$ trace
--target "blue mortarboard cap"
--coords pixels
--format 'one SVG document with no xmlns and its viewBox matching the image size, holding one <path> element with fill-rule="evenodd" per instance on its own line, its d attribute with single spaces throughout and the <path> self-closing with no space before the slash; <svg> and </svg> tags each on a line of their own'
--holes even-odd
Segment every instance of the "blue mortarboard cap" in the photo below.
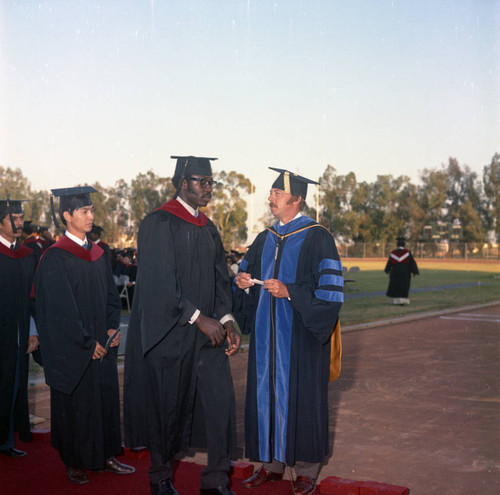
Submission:
<svg viewBox="0 0 500 495">
<path fill-rule="evenodd" d="M 280 174 L 273 184 L 271 188 L 279 189 L 293 195 L 300 195 L 304 199 L 306 199 L 308 184 L 319 184 L 318 182 L 304 177 L 284 169 L 269 167 L 268 168 L 279 173 Z"/>
</svg>

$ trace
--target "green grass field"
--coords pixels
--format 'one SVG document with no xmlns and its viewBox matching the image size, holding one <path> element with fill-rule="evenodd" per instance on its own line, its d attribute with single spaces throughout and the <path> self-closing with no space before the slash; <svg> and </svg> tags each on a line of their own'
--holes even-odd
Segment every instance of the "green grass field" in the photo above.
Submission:
<svg viewBox="0 0 500 495">
<path fill-rule="evenodd" d="M 411 304 L 407 306 L 392 306 L 390 297 L 382 296 L 370 297 L 345 301 L 341 311 L 341 319 L 343 326 L 365 323 L 383 319 L 417 313 L 496 301 L 500 301 L 500 262 L 482 261 L 446 260 L 417 260 L 420 275 L 412 278 L 411 288 L 428 288 L 461 283 L 473 284 L 471 287 L 428 291 L 419 293 L 410 291 L 410 298 Z M 343 259 L 343 265 L 349 268 L 357 265 L 360 269 L 359 273 L 348 274 L 345 278 L 355 278 L 358 282 L 359 293 L 386 291 L 388 283 L 388 275 L 384 274 L 385 260 L 375 260 Z M 351 284 L 347 284 L 346 295 L 351 292 Z"/>
</svg>

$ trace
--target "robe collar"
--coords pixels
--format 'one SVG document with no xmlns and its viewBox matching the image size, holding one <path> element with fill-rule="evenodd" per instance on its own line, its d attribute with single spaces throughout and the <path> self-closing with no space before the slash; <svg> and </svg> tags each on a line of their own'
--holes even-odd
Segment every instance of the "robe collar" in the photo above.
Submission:
<svg viewBox="0 0 500 495">
<path fill-rule="evenodd" d="M 197 217 L 188 212 L 186 208 L 182 206 L 180 202 L 175 199 L 171 199 L 165 203 L 159 208 L 156 210 L 163 210 L 170 213 L 179 218 L 197 226 L 205 226 L 207 223 L 207 216 L 203 212 L 199 211 L 199 216 Z"/>
<path fill-rule="evenodd" d="M 285 224 L 281 225 L 279 221 L 275 222 L 272 228 L 275 232 L 281 236 L 286 236 L 294 233 L 297 231 L 301 230 L 306 226 L 313 226 L 309 224 L 316 224 L 316 222 L 309 217 L 305 215 L 300 215 L 289 222 Z"/>
<path fill-rule="evenodd" d="M 95 261 L 101 257 L 104 253 L 103 249 L 98 246 L 94 243 L 89 240 L 87 241 L 90 243 L 91 247 L 90 251 L 77 244 L 77 243 L 71 240 L 68 236 L 64 235 L 61 239 L 47 249 L 59 248 L 66 251 L 76 256 L 85 261 Z"/>
<path fill-rule="evenodd" d="M 20 259 L 25 257 L 31 254 L 33 250 L 23 244 L 17 243 L 17 249 L 13 250 L 6 246 L 2 243 L 0 243 L 0 253 L 14 259 Z"/>
</svg>

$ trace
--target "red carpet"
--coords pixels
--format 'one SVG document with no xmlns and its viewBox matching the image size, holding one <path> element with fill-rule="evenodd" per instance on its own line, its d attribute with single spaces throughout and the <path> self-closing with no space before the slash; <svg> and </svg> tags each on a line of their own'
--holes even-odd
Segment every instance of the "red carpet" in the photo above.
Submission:
<svg viewBox="0 0 500 495">
<path fill-rule="evenodd" d="M 69 482 L 66 477 L 65 470 L 57 451 L 51 447 L 47 441 L 35 441 L 31 443 L 16 442 L 16 448 L 26 451 L 28 455 L 21 458 L 9 458 L 0 454 L 0 495 L 43 495 L 50 494 L 57 495 L 61 494 L 68 495 L 150 495 L 148 475 L 149 456 L 132 458 L 123 456 L 117 459 L 122 462 L 136 467 L 136 472 L 131 475 L 116 475 L 105 472 L 101 473 L 87 472 L 89 479 L 89 484 L 79 486 Z M 199 479 L 202 466 L 191 462 L 179 462 L 175 472 L 174 485 L 181 495 L 199 495 Z M 291 493 L 291 485 L 289 481 L 284 481 L 269 483 L 255 489 L 247 489 L 240 486 L 242 480 L 232 476 L 231 490 L 238 495 L 287 495 Z"/>
</svg>

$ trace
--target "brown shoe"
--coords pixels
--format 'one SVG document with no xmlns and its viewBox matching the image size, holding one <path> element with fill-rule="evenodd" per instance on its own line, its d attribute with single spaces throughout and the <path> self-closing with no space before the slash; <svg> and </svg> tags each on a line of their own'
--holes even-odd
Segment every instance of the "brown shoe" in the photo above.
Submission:
<svg viewBox="0 0 500 495">
<path fill-rule="evenodd" d="M 293 491 L 294 495 L 309 495 L 314 493 L 316 489 L 316 484 L 314 479 L 306 476 L 297 476 L 296 480 L 293 483 Z"/>
<path fill-rule="evenodd" d="M 67 467 L 66 472 L 69 481 L 76 484 L 81 485 L 89 483 L 89 480 L 87 476 L 85 471 L 83 469 L 74 467 Z"/>
<path fill-rule="evenodd" d="M 259 486 L 269 481 L 280 481 L 283 477 L 283 473 L 272 472 L 268 470 L 262 465 L 252 476 L 242 482 L 242 486 L 246 488 L 254 488 Z"/>
<path fill-rule="evenodd" d="M 123 464 L 117 461 L 115 457 L 110 457 L 105 464 L 105 470 L 112 473 L 117 474 L 131 474 L 135 472 L 135 468 L 131 466 Z"/>
</svg>

